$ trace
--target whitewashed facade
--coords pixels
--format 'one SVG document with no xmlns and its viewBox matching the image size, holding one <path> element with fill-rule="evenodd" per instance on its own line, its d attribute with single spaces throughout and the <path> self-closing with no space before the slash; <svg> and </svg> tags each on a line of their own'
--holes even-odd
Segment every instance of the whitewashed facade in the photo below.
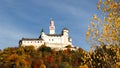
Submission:
<svg viewBox="0 0 120 68">
<path fill-rule="evenodd" d="M 55 31 L 55 27 L 54 22 L 55 21 L 51 20 L 50 21 L 49 32 L 50 30 L 49 34 L 46 34 L 42 28 L 41 32 L 41 36 L 40 34 L 39 38 L 35 39 L 31 38 L 33 39 L 27 38 L 22 38 L 19 43 L 20 46 L 28 46 L 33 45 L 36 49 L 40 47 L 40 46 L 45 44 L 45 45 L 50 47 L 53 48 L 60 50 L 60 49 L 64 49 L 66 46 L 71 45 L 73 48 L 72 41 L 72 40 L 69 36 L 69 30 L 67 28 L 63 28 L 62 32 L 60 33 L 62 34 L 56 34 Z"/>
</svg>

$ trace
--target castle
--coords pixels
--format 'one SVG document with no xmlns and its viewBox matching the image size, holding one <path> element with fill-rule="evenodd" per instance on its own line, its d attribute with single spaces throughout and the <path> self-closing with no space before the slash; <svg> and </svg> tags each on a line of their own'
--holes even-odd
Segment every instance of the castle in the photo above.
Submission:
<svg viewBox="0 0 120 68">
<path fill-rule="evenodd" d="M 55 32 L 55 28 L 54 21 L 52 18 L 50 21 L 49 32 L 49 34 L 46 34 L 42 28 L 41 32 L 41 36 L 40 34 L 39 38 L 23 38 L 19 41 L 19 45 L 22 46 L 28 46 L 33 45 L 36 49 L 40 47 L 40 46 L 45 44 L 47 46 L 53 48 L 57 50 L 65 49 L 67 47 L 65 46 L 71 45 L 69 46 L 73 47 L 72 43 L 72 39 L 70 38 L 68 32 L 69 34 L 69 30 L 67 28 L 63 28 L 61 34 L 56 34 Z"/>
</svg>

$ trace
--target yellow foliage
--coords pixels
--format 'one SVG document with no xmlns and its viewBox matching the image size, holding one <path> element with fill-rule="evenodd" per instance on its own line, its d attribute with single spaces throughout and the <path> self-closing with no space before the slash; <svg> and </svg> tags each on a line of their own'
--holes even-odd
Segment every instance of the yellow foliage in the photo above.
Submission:
<svg viewBox="0 0 120 68">
<path fill-rule="evenodd" d="M 79 66 L 79 68 L 88 68 L 88 66 L 86 65 L 82 65 L 84 66 Z"/>
<path fill-rule="evenodd" d="M 46 68 L 46 65 L 42 64 L 41 63 L 40 68 Z"/>
<path fill-rule="evenodd" d="M 95 20 L 97 20 L 97 15 L 95 13 L 93 16 L 94 21 Z"/>
<path fill-rule="evenodd" d="M 97 9 L 100 10 L 100 5 L 99 6 L 98 4 Z"/>
<path fill-rule="evenodd" d="M 93 40 L 93 42 L 101 42 L 102 40 L 102 43 L 111 44 L 111 43 L 113 44 L 120 43 L 119 40 L 120 42 L 120 36 L 119 38 L 120 34 L 120 6 L 119 8 L 120 4 L 120 1 L 116 2 L 116 0 L 99 0 L 99 3 L 98 1 L 97 6 L 98 10 L 99 10 L 103 12 L 104 13 L 100 15 L 103 15 L 103 22 L 102 19 L 98 21 L 99 18 L 98 18 L 97 14 L 94 14 L 93 17 L 93 21 L 90 25 L 92 26 L 88 28 L 90 28 L 86 34 L 86 38 L 87 40 L 89 39 L 90 41 Z M 96 40 L 97 39 L 99 40 Z"/>
<path fill-rule="evenodd" d="M 87 40 L 89 36 L 89 32 L 86 32 L 86 38 Z"/>
</svg>

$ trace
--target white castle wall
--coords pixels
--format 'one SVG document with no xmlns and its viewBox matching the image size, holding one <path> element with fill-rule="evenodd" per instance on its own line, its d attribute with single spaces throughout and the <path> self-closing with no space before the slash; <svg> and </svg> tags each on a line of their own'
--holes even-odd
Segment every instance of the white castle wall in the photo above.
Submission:
<svg viewBox="0 0 120 68">
<path fill-rule="evenodd" d="M 25 46 L 23 47 L 33 45 L 36 49 L 40 47 L 40 46 L 44 44 L 44 41 L 40 40 L 23 40 L 22 42 L 22 46 Z"/>
<path fill-rule="evenodd" d="M 46 43 L 55 43 L 64 44 L 64 42 L 63 39 L 64 41 L 63 36 L 59 37 L 54 36 L 50 36 L 44 35 L 43 39 L 44 39 Z"/>
<path fill-rule="evenodd" d="M 68 37 L 69 39 L 69 34 L 67 33 L 69 33 L 68 29 L 63 29 L 61 34 L 57 35 L 56 33 L 55 35 L 55 29 L 54 22 L 55 21 L 51 20 L 49 30 L 50 28 L 50 34 L 45 34 L 43 30 L 41 33 L 40 39 L 31 39 L 33 40 L 27 39 L 22 39 L 21 42 L 21 46 L 27 46 L 31 45 L 35 46 L 36 49 L 40 47 L 41 45 L 46 44 L 46 46 L 48 46 L 52 48 L 60 49 L 66 47 L 64 46 L 71 45 L 72 47 L 72 43 L 73 42 L 69 41 Z"/>
</svg>

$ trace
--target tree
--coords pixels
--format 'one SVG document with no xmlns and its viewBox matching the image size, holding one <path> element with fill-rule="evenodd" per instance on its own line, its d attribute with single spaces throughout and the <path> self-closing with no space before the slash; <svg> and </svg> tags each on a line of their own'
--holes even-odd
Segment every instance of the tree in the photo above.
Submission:
<svg viewBox="0 0 120 68">
<path fill-rule="evenodd" d="M 46 65 L 45 65 L 43 60 L 39 58 L 34 58 L 33 63 L 33 68 L 46 68 Z"/>
<path fill-rule="evenodd" d="M 59 68 L 58 65 L 59 64 L 54 64 L 53 68 Z"/>
<path fill-rule="evenodd" d="M 88 43 L 92 45 L 91 50 L 95 49 L 93 50 L 95 51 L 90 52 L 91 59 L 90 63 L 92 66 L 93 67 L 106 67 L 104 68 L 109 67 L 107 68 L 111 67 L 115 67 L 115 63 L 116 65 L 119 61 L 120 63 L 120 0 L 99 0 L 99 2 L 97 4 L 97 8 L 100 12 L 101 10 L 100 14 L 94 14 L 91 23 L 88 27 L 88 31 L 86 33 L 86 38 L 88 42 Z M 100 18 L 97 17 L 101 16 L 100 17 Z"/>
<path fill-rule="evenodd" d="M 56 50 L 54 49 L 52 49 L 52 54 L 55 55 L 56 55 Z"/>
<path fill-rule="evenodd" d="M 99 0 L 99 3 L 98 1 L 97 6 L 98 10 L 102 12 L 100 15 L 101 15 L 100 20 L 97 15 L 98 14 L 94 14 L 91 24 L 88 26 L 88 31 L 86 33 L 86 38 L 89 43 L 93 45 L 96 44 L 96 45 L 100 45 L 102 43 L 109 45 L 114 44 L 118 44 L 119 46 L 120 42 L 120 1 L 118 0 Z"/>
<path fill-rule="evenodd" d="M 54 60 L 53 56 L 48 56 L 47 59 L 48 63 L 51 64 L 55 61 Z"/>
<path fill-rule="evenodd" d="M 25 54 L 24 47 L 19 47 L 17 50 L 17 54 L 20 55 L 24 55 Z"/>
<path fill-rule="evenodd" d="M 97 47 L 94 51 L 94 53 L 93 51 L 91 55 L 90 53 L 91 58 L 90 62 L 92 62 L 91 66 L 95 67 L 96 68 L 96 67 L 101 68 L 105 68 L 103 67 L 107 68 L 111 68 L 115 67 L 118 62 L 120 62 L 120 51 L 119 53 L 120 49 L 120 48 L 118 48 L 115 44 L 114 46 L 112 45 L 108 46 L 103 44 L 103 45 Z M 118 55 L 119 55 L 119 56 L 118 57 Z"/>
<path fill-rule="evenodd" d="M 48 52 L 51 52 L 51 48 L 44 45 L 40 45 L 42 46 L 39 48 L 39 51 L 46 52 L 44 51 Z"/>
<path fill-rule="evenodd" d="M 25 45 L 24 50 L 27 55 L 34 56 L 35 51 L 36 51 L 34 46 L 30 45 L 32 46 L 26 46 Z M 20 49 L 21 51 L 23 50 L 21 49 Z"/>
</svg>

